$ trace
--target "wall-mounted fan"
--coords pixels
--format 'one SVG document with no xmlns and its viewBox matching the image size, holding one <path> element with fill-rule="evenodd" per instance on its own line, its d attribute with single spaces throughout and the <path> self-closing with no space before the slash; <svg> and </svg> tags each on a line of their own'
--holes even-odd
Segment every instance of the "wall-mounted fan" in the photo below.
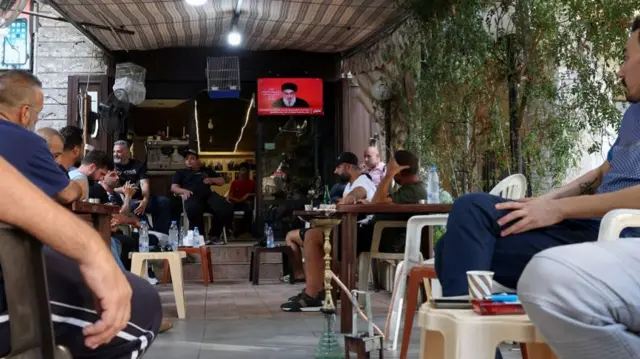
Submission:
<svg viewBox="0 0 640 359">
<path fill-rule="evenodd" d="M 107 132 L 112 133 L 122 133 L 126 132 L 126 125 L 125 121 L 128 117 L 131 106 L 127 92 L 121 89 L 118 89 L 111 93 L 107 102 L 98 104 L 98 116 L 100 122 Z"/>
<path fill-rule="evenodd" d="M 28 0 L 0 0 L 0 28 L 5 28 L 9 27 L 14 20 L 18 17 L 25 8 L 28 3 Z"/>
<path fill-rule="evenodd" d="M 85 97 L 85 113 L 89 118 L 89 125 L 86 129 L 87 134 L 86 139 L 90 136 L 92 138 L 97 138 L 99 129 L 102 129 L 108 133 L 115 134 L 122 134 L 126 133 L 126 122 L 132 105 L 129 103 L 127 91 L 119 89 L 110 94 L 108 101 L 98 103 L 98 112 L 91 112 L 89 99 Z"/>
</svg>

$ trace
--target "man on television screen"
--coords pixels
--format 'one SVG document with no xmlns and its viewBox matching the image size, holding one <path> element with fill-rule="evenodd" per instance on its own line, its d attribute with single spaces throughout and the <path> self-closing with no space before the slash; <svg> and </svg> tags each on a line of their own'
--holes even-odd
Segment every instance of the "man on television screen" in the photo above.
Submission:
<svg viewBox="0 0 640 359">
<path fill-rule="evenodd" d="M 292 108 L 310 108 L 309 104 L 305 100 L 296 97 L 296 93 L 298 89 L 297 85 L 293 83 L 284 83 L 281 88 L 283 94 L 283 98 L 279 99 L 271 106 L 274 108 L 281 108 L 285 107 Z"/>
</svg>

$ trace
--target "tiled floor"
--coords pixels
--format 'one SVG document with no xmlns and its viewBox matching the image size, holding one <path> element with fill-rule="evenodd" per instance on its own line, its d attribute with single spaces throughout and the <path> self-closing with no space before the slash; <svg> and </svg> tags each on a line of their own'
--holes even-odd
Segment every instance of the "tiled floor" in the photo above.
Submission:
<svg viewBox="0 0 640 359">
<path fill-rule="evenodd" d="M 187 305 L 187 320 L 175 320 L 173 329 L 159 336 L 145 357 L 152 359 L 291 359 L 308 359 L 314 357 L 315 349 L 323 329 L 323 316 L 319 313 L 284 313 L 278 308 L 285 299 L 301 290 L 302 285 L 272 284 L 263 284 L 254 287 L 247 282 L 231 283 L 215 283 L 207 288 L 200 283 L 192 282 L 185 285 L 185 294 Z M 372 297 L 375 323 L 383 327 L 390 298 L 390 293 L 374 293 Z M 175 305 L 170 285 L 164 288 L 159 287 L 167 318 L 177 318 Z M 418 331 L 414 330 L 409 358 L 417 358 L 419 345 Z M 519 352 L 504 349 L 505 359 L 521 358 Z M 385 352 L 385 358 L 399 358 L 399 353 Z"/>
</svg>

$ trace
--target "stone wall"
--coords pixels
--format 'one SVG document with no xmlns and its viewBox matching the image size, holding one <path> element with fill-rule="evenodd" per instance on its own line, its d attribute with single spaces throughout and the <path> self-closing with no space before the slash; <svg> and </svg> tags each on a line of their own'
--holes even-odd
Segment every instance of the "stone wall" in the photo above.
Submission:
<svg viewBox="0 0 640 359">
<path fill-rule="evenodd" d="M 44 97 L 44 108 L 40 115 L 40 120 L 37 127 L 49 127 L 60 128 L 65 126 L 67 122 L 67 102 L 68 76 L 75 75 L 105 74 L 108 66 L 104 60 L 102 51 L 69 23 L 34 17 L 37 22 L 34 46 L 34 72 L 43 83 Z M 48 5 L 39 5 L 39 12 L 54 16 L 60 16 Z"/>
</svg>

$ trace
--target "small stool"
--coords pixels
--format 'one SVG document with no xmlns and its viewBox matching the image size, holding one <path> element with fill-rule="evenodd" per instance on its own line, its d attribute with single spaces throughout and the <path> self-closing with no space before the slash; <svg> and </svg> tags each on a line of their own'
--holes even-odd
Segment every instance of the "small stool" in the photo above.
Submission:
<svg viewBox="0 0 640 359">
<path fill-rule="evenodd" d="M 282 245 L 284 246 L 277 246 L 272 248 L 260 247 L 255 247 L 251 254 L 250 269 L 250 276 L 249 280 L 252 281 L 252 285 L 259 285 L 260 267 L 260 261 L 262 253 L 281 253 L 283 258 L 283 264 L 288 262 L 288 269 L 291 275 L 294 275 L 291 267 L 292 261 L 292 251 L 290 247 Z"/>
<path fill-rule="evenodd" d="M 181 252 L 199 255 L 201 259 L 203 281 L 205 288 L 209 283 L 213 283 L 213 273 L 212 260 L 211 247 L 207 246 L 195 247 L 197 248 L 189 247 L 180 247 L 179 250 Z M 168 265 L 167 261 L 164 262 L 162 284 L 165 285 L 167 284 L 169 274 Z"/>
<path fill-rule="evenodd" d="M 131 253 L 129 254 L 132 259 L 131 272 L 139 276 L 144 277 L 147 271 L 147 260 L 164 260 L 166 266 L 167 262 L 171 272 L 173 281 L 173 288 L 176 304 L 179 319 L 185 319 L 186 315 L 186 310 L 185 306 L 183 278 L 182 259 L 187 257 L 185 252 L 147 252 L 143 253 L 139 252 Z"/>
<path fill-rule="evenodd" d="M 475 314 L 472 310 L 452 310 L 432 308 L 431 304 L 427 302 L 421 308 L 419 312 L 419 320 L 422 333 L 421 339 L 420 359 L 494 359 L 497 346 L 503 341 L 513 341 L 527 344 L 527 354 L 529 359 L 552 359 L 556 358 L 532 323 L 526 315 L 483 316 Z"/>
</svg>

